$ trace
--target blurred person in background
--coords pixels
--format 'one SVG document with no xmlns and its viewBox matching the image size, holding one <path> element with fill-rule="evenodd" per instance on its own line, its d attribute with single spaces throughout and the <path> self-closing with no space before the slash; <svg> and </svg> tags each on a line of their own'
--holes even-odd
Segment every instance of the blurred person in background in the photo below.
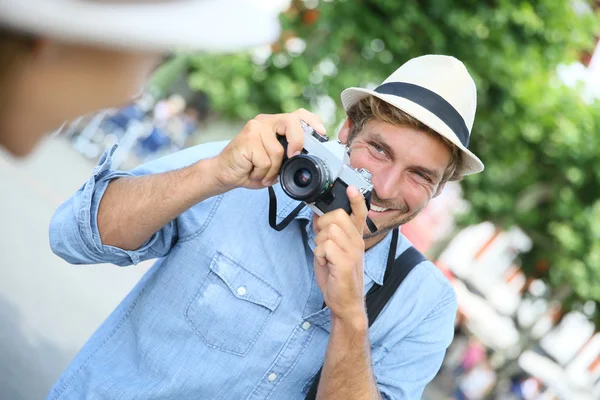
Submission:
<svg viewBox="0 0 600 400">
<path fill-rule="evenodd" d="M 28 155 L 43 137 L 74 118 L 106 108 L 126 105 L 141 91 L 146 80 L 167 50 L 181 49 L 229 52 L 271 42 L 277 39 L 280 28 L 275 10 L 268 10 L 256 0 L 127 0 L 117 1 L 95 0 L 0 0 L 0 100 L 0 146 L 16 157 Z"/>
<path fill-rule="evenodd" d="M 272 128 L 288 140 L 287 157 L 301 152 L 304 140 L 299 118 L 324 134 L 319 118 L 303 109 L 287 115 L 261 115 L 246 124 L 240 134 L 222 148 L 196 146 L 125 172 L 113 169 L 109 152 L 83 187 L 57 210 L 50 225 L 52 251 L 73 264 L 110 263 L 126 266 L 150 259 L 159 259 L 89 340 L 50 393 L 50 399 L 305 399 L 420 399 L 424 388 L 438 371 L 453 336 L 457 302 L 451 283 L 430 261 L 420 258 L 369 330 L 364 293 L 382 284 L 394 266 L 395 257 L 410 250 L 411 243 L 399 233 L 398 227 L 414 218 L 444 188 L 445 182 L 484 170 L 482 162 L 467 148 L 476 112 L 476 85 L 463 63 L 451 56 L 429 55 L 409 60 L 376 89 L 348 88 L 341 95 L 347 118 L 338 136 L 345 145 L 351 167 L 372 172 L 373 193 L 370 211 L 359 191 L 351 185 L 347 191 L 353 213 L 338 209 L 318 216 L 305 204 L 287 196 L 276 180 L 285 153 Z M 268 226 L 270 218 L 290 224 L 280 232 Z M 379 230 L 373 233 L 364 227 L 367 215 Z M 270 210 L 270 194 L 279 199 L 277 210 Z"/>
<path fill-rule="evenodd" d="M 478 339 L 474 336 L 471 336 L 468 340 L 466 348 L 459 366 L 458 367 L 458 371 L 456 372 L 456 376 L 462 375 L 468 372 L 475 366 L 485 359 L 486 355 L 486 348 L 484 344 Z"/>
<path fill-rule="evenodd" d="M 145 121 L 140 118 L 139 123 L 135 123 L 135 119 L 129 119 L 127 127 L 122 131 L 122 135 L 119 139 L 119 145 L 112 157 L 115 168 L 123 168 L 131 157 L 135 156 L 143 161 L 151 159 L 153 155 L 155 159 L 158 154 L 170 152 L 172 140 L 172 136 L 169 127 L 175 117 L 185 109 L 186 105 L 185 99 L 180 94 L 173 94 L 167 98 L 159 100 L 153 107 L 152 118 Z M 115 143 L 109 143 L 106 149 L 110 148 Z"/>
<path fill-rule="evenodd" d="M 484 358 L 474 365 L 463 375 L 458 378 L 458 385 L 456 393 L 456 400 L 484 400 L 491 392 L 494 386 L 496 379 L 496 374 L 486 357 Z"/>
</svg>

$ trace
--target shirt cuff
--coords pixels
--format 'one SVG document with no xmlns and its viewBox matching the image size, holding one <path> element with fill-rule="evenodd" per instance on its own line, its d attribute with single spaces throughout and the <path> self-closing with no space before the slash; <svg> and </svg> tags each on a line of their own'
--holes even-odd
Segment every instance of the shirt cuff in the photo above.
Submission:
<svg viewBox="0 0 600 400">
<path fill-rule="evenodd" d="M 77 222 L 82 238 L 86 238 L 85 244 L 91 252 L 108 255 L 110 259 L 125 259 L 121 262 L 117 262 L 118 265 L 138 264 L 143 259 L 155 258 L 161 255 L 153 251 L 152 246 L 159 238 L 159 232 L 155 233 L 151 238 L 138 249 L 133 251 L 126 250 L 116 247 L 103 244 L 100 235 L 97 222 L 100 203 L 103 196 L 110 182 L 115 179 L 123 177 L 131 177 L 136 176 L 132 173 L 123 171 L 116 171 L 112 170 L 112 158 L 118 146 L 114 145 L 103 154 L 94 170 L 92 175 L 83 187 L 76 213 L 77 217 Z"/>
</svg>

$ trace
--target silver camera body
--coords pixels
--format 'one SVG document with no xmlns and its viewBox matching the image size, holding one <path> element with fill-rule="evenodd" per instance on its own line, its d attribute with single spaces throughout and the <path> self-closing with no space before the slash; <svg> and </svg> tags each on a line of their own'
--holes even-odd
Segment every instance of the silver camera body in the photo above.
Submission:
<svg viewBox="0 0 600 400">
<path fill-rule="evenodd" d="M 322 136 L 306 123 L 301 121 L 304 134 L 304 148 L 300 154 L 287 159 L 287 141 L 284 136 L 278 136 L 278 139 L 285 149 L 285 156 L 279 174 L 280 183 L 285 193 L 290 197 L 304 202 L 319 216 L 335 209 L 342 208 L 350 214 L 352 210 L 346 191 L 349 185 L 355 186 L 364 195 L 369 210 L 373 187 L 370 172 L 365 169 L 356 170 L 350 166 L 349 157 L 346 147 L 339 142 L 323 144 L 328 141 L 327 137 Z M 340 146 L 338 149 L 333 146 Z"/>
</svg>

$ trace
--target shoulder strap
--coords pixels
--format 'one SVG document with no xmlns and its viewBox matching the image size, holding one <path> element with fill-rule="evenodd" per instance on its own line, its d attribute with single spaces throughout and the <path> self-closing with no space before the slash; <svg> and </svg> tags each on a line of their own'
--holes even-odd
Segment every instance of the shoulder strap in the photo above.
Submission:
<svg viewBox="0 0 600 400">
<path fill-rule="evenodd" d="M 393 234 L 390 252 L 386 269 L 383 285 L 373 284 L 366 296 L 366 301 L 367 313 L 369 321 L 369 327 L 371 326 L 395 292 L 410 272 L 418 265 L 427 259 L 423 255 L 412 246 L 405 250 L 393 263 L 390 261 L 394 259 L 398 236 L 398 229 L 395 229 Z M 305 400 L 316 400 L 317 391 L 322 369 L 317 374 L 307 395 Z"/>
<path fill-rule="evenodd" d="M 369 321 L 369 327 L 373 323 L 407 276 L 414 268 L 427 259 L 417 250 L 411 246 L 402 253 L 396 260 L 392 270 L 382 286 L 374 284 L 367 294 L 366 299 L 367 312 Z"/>
</svg>

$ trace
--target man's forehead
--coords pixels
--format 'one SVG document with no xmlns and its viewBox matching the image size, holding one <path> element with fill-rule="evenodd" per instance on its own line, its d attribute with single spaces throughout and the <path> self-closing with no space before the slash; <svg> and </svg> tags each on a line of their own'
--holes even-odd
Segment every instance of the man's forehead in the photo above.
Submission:
<svg viewBox="0 0 600 400">
<path fill-rule="evenodd" d="M 372 119 L 366 123 L 362 131 L 372 136 L 377 136 L 381 138 L 394 139 L 404 138 L 403 137 L 402 133 L 409 132 L 426 135 L 428 133 L 424 130 L 408 124 L 397 124 L 376 119 Z"/>
</svg>

